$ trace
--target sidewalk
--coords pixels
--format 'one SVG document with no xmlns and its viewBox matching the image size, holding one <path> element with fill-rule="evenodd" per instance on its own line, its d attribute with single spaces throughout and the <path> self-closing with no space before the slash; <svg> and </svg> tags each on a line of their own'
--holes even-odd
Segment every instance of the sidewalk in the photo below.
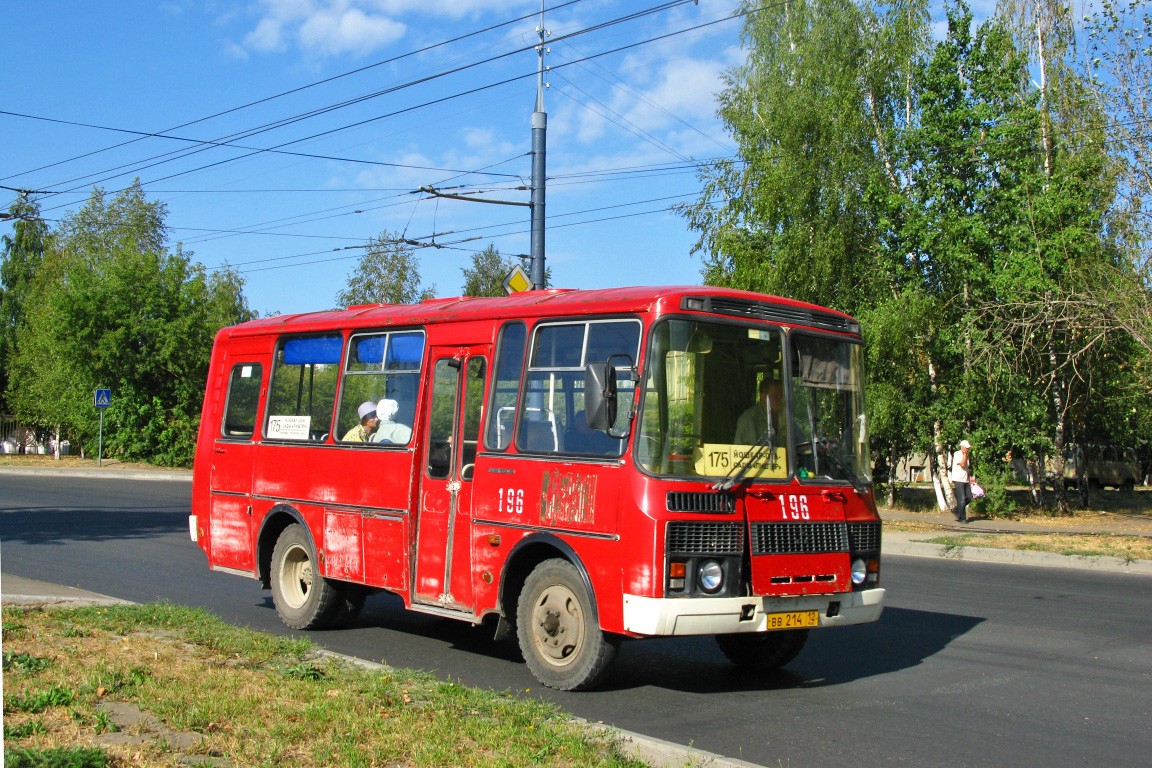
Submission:
<svg viewBox="0 0 1152 768">
<path fill-rule="evenodd" d="M 130 602 L 102 595 L 77 588 L 54 584 L 7 574 L 0 574 L 0 602 L 6 605 L 57 605 L 71 607 L 102 605 L 130 604 Z"/>
</svg>

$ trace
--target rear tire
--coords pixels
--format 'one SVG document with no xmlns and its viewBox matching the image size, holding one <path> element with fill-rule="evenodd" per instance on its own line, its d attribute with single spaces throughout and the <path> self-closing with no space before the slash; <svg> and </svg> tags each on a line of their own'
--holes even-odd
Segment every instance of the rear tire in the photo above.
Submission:
<svg viewBox="0 0 1152 768">
<path fill-rule="evenodd" d="M 778 631 L 717 635 L 715 639 L 720 649 L 733 664 L 744 669 L 759 671 L 769 671 L 778 669 L 794 660 L 804 647 L 809 633 L 809 629 L 795 629 Z"/>
<path fill-rule="evenodd" d="M 620 638 L 602 632 L 593 617 L 592 601 L 576 568 L 567 560 L 551 559 L 539 564 L 529 575 L 521 592 L 517 608 L 517 636 L 524 659 L 533 676 L 543 684 L 554 689 L 577 691 L 592 688 L 603 679 L 616 655 Z"/>
<path fill-rule="evenodd" d="M 277 540 L 272 557 L 271 589 L 277 613 L 284 624 L 294 629 L 306 630 L 322 628 L 329 625 L 343 606 L 344 599 L 339 590 L 319 573 L 316 556 L 310 538 L 300 525 L 294 524 L 284 529 Z"/>
</svg>

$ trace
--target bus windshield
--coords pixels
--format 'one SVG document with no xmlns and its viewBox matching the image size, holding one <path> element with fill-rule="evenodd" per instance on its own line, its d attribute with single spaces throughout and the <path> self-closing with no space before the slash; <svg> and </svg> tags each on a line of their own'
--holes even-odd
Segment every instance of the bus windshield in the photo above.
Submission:
<svg viewBox="0 0 1152 768">
<path fill-rule="evenodd" d="M 870 474 L 862 382 L 862 354 L 858 343 L 797 332 L 788 337 L 778 327 L 671 319 L 654 327 L 645 376 L 641 421 L 634 451 L 643 469 L 661 475 L 724 478 L 740 472 L 745 479 L 785 481 L 795 475 L 803 482 L 867 482 Z"/>
</svg>

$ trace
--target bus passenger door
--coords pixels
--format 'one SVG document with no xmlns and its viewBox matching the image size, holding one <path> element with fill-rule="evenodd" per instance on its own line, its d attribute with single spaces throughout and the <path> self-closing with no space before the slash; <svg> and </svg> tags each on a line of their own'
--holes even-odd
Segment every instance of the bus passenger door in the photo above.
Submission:
<svg viewBox="0 0 1152 768">
<path fill-rule="evenodd" d="M 231 367 L 220 433 L 214 441 L 210 475 L 210 501 L 209 540 L 213 567 L 231 569 L 251 573 L 255 568 L 252 534 L 252 506 L 251 491 L 254 449 L 253 437 L 257 430 L 258 404 L 262 388 L 264 367 L 259 361 L 234 363 Z"/>
<path fill-rule="evenodd" d="M 480 432 L 488 369 L 487 356 L 489 345 L 432 349 L 432 374 L 424 421 L 423 467 L 418 514 L 413 596 L 414 602 L 470 612 L 473 604 L 471 564 L 471 511 L 474 464 Z"/>
</svg>

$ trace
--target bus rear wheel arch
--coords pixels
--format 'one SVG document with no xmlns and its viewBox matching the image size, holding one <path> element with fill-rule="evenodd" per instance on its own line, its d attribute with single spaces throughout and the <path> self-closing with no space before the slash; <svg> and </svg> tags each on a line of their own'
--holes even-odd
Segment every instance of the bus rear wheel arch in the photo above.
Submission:
<svg viewBox="0 0 1152 768">
<path fill-rule="evenodd" d="M 596 619 L 592 599 L 576 567 L 569 560 L 554 558 L 540 562 L 529 574 L 520 592 L 516 614 L 516 630 L 520 648 L 529 669 L 540 682 L 552 689 L 577 691 L 592 688 L 606 675 L 619 647 L 619 638 L 601 630 Z"/>
</svg>

